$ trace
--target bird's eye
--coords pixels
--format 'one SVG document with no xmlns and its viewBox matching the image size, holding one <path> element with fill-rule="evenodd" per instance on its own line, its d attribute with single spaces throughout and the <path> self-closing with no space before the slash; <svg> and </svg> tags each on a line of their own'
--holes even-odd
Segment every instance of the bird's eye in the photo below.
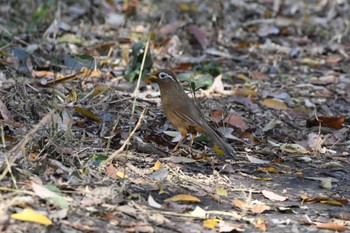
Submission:
<svg viewBox="0 0 350 233">
<path fill-rule="evenodd" d="M 168 74 L 161 72 L 163 73 L 159 73 L 159 77 L 160 79 L 171 78 Z"/>
</svg>

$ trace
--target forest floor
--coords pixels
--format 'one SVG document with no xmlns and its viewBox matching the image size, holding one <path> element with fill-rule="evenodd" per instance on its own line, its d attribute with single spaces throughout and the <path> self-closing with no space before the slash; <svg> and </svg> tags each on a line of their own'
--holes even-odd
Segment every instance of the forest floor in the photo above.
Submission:
<svg viewBox="0 0 350 233">
<path fill-rule="evenodd" d="M 0 6 L 0 140 L 0 232 L 295 232 L 350 232 L 350 62 L 350 4 L 346 1 L 294 1 L 290 0 L 230 1 L 191 0 L 181 1 L 85 1 L 43 1 L 1 1 Z M 161 106 L 158 86 L 144 84 L 145 74 L 159 68 L 172 69 L 203 112 L 209 122 L 236 151 L 235 157 L 226 157 L 205 135 L 197 136 L 191 148 L 184 143 L 176 153 L 171 152 L 179 139 L 176 129 L 168 123 Z"/>
</svg>

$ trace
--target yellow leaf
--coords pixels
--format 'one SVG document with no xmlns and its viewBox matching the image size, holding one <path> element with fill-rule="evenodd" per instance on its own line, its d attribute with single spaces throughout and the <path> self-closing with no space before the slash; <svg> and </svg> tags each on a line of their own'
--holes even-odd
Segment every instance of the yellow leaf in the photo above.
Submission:
<svg viewBox="0 0 350 233">
<path fill-rule="evenodd" d="M 267 167 L 269 168 L 259 168 L 258 171 L 270 173 L 278 173 L 279 172 L 276 168 L 272 167 Z"/>
<path fill-rule="evenodd" d="M 31 209 L 27 208 L 22 211 L 23 212 L 13 214 L 12 213 L 11 218 L 23 221 L 33 222 L 45 225 L 51 225 L 52 223 L 53 222 L 44 215 L 38 213 Z"/>
<path fill-rule="evenodd" d="M 78 95 L 75 89 L 73 88 L 72 87 L 71 91 L 66 100 L 67 103 L 74 102 L 78 100 Z"/>
<path fill-rule="evenodd" d="M 94 121 L 98 122 L 102 122 L 102 119 L 97 115 L 93 113 L 86 109 L 76 106 L 73 107 L 75 111 L 84 116 Z"/>
<path fill-rule="evenodd" d="M 241 89 L 236 89 L 233 91 L 233 95 L 235 96 L 250 97 L 255 97 L 259 96 L 259 93 L 254 90 L 252 90 L 245 88 L 239 88 Z"/>
<path fill-rule="evenodd" d="M 237 74 L 237 78 L 247 82 L 248 80 L 249 82 L 249 77 L 244 74 L 240 73 L 241 74 Z"/>
<path fill-rule="evenodd" d="M 128 177 L 125 173 L 121 172 L 117 172 L 116 175 L 118 177 L 124 179 L 124 178 L 128 178 Z"/>
<path fill-rule="evenodd" d="M 254 179 L 264 181 L 271 181 L 272 179 L 273 178 L 263 177 L 254 177 Z"/>
<path fill-rule="evenodd" d="M 155 171 L 160 169 L 162 164 L 161 163 L 159 160 L 157 160 L 153 167 L 150 169 Z"/>
<path fill-rule="evenodd" d="M 218 219 L 207 219 L 203 221 L 203 227 L 210 229 L 213 229 L 218 225 L 219 221 Z"/>
<path fill-rule="evenodd" d="M 96 87 L 95 87 L 91 95 L 91 97 L 93 97 L 98 96 L 98 95 L 107 91 L 111 90 L 111 87 L 109 86 L 98 86 Z"/>
<path fill-rule="evenodd" d="M 224 156 L 222 155 L 224 155 L 224 151 L 218 146 L 216 145 L 215 144 L 213 148 L 216 154 Z"/>
<path fill-rule="evenodd" d="M 337 206 L 342 206 L 343 204 L 337 201 L 333 200 L 326 200 L 324 201 L 320 201 L 320 203 L 332 205 Z"/>
<path fill-rule="evenodd" d="M 102 73 L 101 71 L 96 69 L 92 70 L 86 69 L 85 68 L 81 71 L 83 72 L 82 75 L 82 76 L 87 77 L 93 78 L 95 77 L 99 77 L 103 74 Z"/>
<path fill-rule="evenodd" d="M 273 99 L 269 98 L 271 99 L 266 99 L 260 102 L 263 104 L 263 105 L 269 108 L 271 108 L 279 110 L 287 110 L 288 108 L 284 102 L 278 99 Z"/>
<path fill-rule="evenodd" d="M 292 153 L 306 154 L 310 152 L 307 150 L 302 146 L 298 144 L 284 144 L 280 146 L 280 149 L 285 152 Z"/>
<path fill-rule="evenodd" d="M 165 200 L 166 201 L 183 202 L 193 202 L 198 203 L 202 202 L 198 198 L 191 195 L 185 194 L 180 194 L 175 196 L 174 196 Z"/>
<path fill-rule="evenodd" d="M 310 66 L 316 66 L 320 65 L 324 63 L 324 61 L 319 61 L 309 58 L 303 58 L 301 62 L 304 64 L 306 64 Z"/>
<path fill-rule="evenodd" d="M 216 194 L 218 194 L 220 196 L 227 196 L 228 195 L 228 191 L 222 188 L 217 188 L 216 190 Z"/>
<path fill-rule="evenodd" d="M 255 224 L 255 227 L 260 230 L 264 232 L 267 230 L 267 227 L 264 219 L 260 218 L 258 218 Z"/>
</svg>

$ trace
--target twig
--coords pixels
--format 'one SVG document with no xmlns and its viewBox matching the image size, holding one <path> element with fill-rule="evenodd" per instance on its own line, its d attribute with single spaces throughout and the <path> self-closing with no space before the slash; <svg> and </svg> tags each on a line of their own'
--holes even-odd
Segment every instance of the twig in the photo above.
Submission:
<svg viewBox="0 0 350 233">
<path fill-rule="evenodd" d="M 25 147 L 27 144 L 38 130 L 45 125 L 51 122 L 53 114 L 56 112 L 56 109 L 53 109 L 43 117 L 39 123 L 15 146 L 9 151 L 10 156 L 8 158 L 6 157 L 9 161 L 6 161 L 7 166 L 6 167 L 2 173 L 0 177 L 0 181 L 4 178 L 9 171 L 11 171 L 11 167 L 15 162 L 17 159 L 25 149 Z M 0 164 L 0 168 L 3 167 L 4 164 Z M 5 153 L 4 156 L 6 156 Z"/>
<path fill-rule="evenodd" d="M 141 114 L 139 119 L 135 127 L 123 144 L 120 148 L 111 155 L 108 157 L 109 158 L 100 164 L 103 165 L 111 161 L 121 153 L 129 143 L 131 139 L 136 131 L 140 126 L 145 112 L 146 111 L 146 107 Z"/>
</svg>

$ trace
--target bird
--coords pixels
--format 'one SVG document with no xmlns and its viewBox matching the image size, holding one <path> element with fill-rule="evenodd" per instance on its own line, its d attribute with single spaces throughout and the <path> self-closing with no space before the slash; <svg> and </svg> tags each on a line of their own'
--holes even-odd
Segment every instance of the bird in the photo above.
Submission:
<svg viewBox="0 0 350 233">
<path fill-rule="evenodd" d="M 171 69 L 160 69 L 147 75 L 145 79 L 145 84 L 157 83 L 160 89 L 160 96 L 163 109 L 167 118 L 170 122 L 180 133 L 182 137 L 172 151 L 176 151 L 179 146 L 188 134 L 193 134 L 188 146 L 192 146 L 193 141 L 197 133 L 208 135 L 215 144 L 228 156 L 234 156 L 235 154 L 233 147 L 223 140 L 207 122 L 203 114 L 198 107 L 184 91 L 179 81 L 177 80 L 176 75 Z"/>
</svg>

